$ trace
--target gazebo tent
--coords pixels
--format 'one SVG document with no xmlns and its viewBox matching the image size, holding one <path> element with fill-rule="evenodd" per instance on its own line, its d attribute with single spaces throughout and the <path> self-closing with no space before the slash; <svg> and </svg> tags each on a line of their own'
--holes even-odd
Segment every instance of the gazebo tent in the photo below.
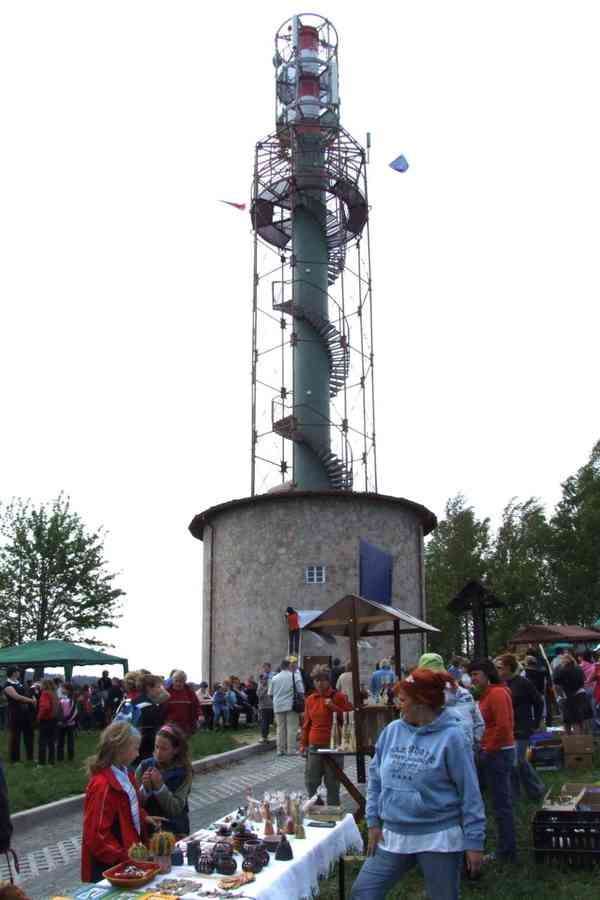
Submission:
<svg viewBox="0 0 600 900">
<path fill-rule="evenodd" d="M 350 643 L 350 657 L 352 662 L 355 726 L 357 745 L 357 773 L 359 782 L 365 782 L 364 752 L 372 753 L 373 749 L 365 737 L 363 723 L 371 708 L 364 706 L 361 700 L 358 651 L 359 640 L 370 637 L 385 636 L 394 636 L 394 656 L 397 674 L 401 673 L 401 636 L 411 634 L 438 634 L 440 630 L 397 608 L 358 596 L 350 594 L 337 601 L 326 610 L 317 614 L 305 624 L 304 628 L 322 636 L 330 635 L 348 638 Z"/>
<path fill-rule="evenodd" d="M 68 681 L 71 677 L 74 666 L 121 664 L 125 673 L 128 669 L 128 659 L 109 654 L 87 647 L 61 640 L 48 640 L 46 641 L 33 641 L 10 647 L 0 649 L 0 668 L 13 664 L 23 668 L 63 667 Z"/>
<path fill-rule="evenodd" d="M 600 642 L 600 630 L 585 628 L 573 625 L 542 625 L 534 624 L 522 627 L 508 643 L 512 645 L 525 644 L 552 644 L 558 642 L 583 643 Z"/>
</svg>

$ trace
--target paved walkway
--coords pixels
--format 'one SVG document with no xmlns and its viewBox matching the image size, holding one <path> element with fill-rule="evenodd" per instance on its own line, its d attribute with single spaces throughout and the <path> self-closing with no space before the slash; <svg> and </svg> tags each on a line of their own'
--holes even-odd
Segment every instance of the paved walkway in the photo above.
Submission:
<svg viewBox="0 0 600 900">
<path fill-rule="evenodd" d="M 190 815 L 193 830 L 203 827 L 245 803 L 246 792 L 251 788 L 255 796 L 261 796 L 266 789 L 304 789 L 304 761 L 299 757 L 277 757 L 274 752 L 254 756 L 243 762 L 203 775 L 195 775 L 190 800 Z M 47 900 L 55 894 L 69 895 L 69 891 L 79 884 L 82 813 L 78 812 L 32 828 L 17 836 L 14 842 L 21 864 L 21 884 L 31 900 Z M 343 789 L 342 802 L 351 800 Z M 0 879 L 4 873 L 0 864 Z"/>
</svg>

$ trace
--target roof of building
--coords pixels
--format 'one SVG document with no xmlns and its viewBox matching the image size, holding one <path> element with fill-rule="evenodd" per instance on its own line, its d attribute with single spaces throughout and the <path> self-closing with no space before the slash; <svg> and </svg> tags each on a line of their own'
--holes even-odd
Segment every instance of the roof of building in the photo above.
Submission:
<svg viewBox="0 0 600 900">
<path fill-rule="evenodd" d="M 296 499 L 333 498 L 344 500 L 368 499 L 380 503 L 403 508 L 412 512 L 416 515 L 422 525 L 424 534 L 428 534 L 436 528 L 437 522 L 436 516 L 428 509 L 422 505 L 406 499 L 381 494 L 332 490 L 328 491 L 303 491 L 299 490 L 280 493 L 269 493 L 231 500 L 214 506 L 196 515 L 189 526 L 189 530 L 196 539 L 202 540 L 205 526 L 210 523 L 211 519 L 223 511 L 227 511 L 246 506 L 268 503 L 277 504 L 292 502 Z"/>
<path fill-rule="evenodd" d="M 553 643 L 557 641 L 586 642 L 600 640 L 600 631 L 573 625 L 544 625 L 532 624 L 521 628 L 508 643 L 512 644 L 539 643 Z"/>
</svg>

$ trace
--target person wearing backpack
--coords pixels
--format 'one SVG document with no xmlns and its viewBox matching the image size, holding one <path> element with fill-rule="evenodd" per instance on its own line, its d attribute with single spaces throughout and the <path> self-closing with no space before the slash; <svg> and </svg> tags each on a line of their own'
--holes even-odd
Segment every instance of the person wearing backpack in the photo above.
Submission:
<svg viewBox="0 0 600 900">
<path fill-rule="evenodd" d="M 41 686 L 41 691 L 38 712 L 39 735 L 38 740 L 38 762 L 40 766 L 45 765 L 47 760 L 51 766 L 55 763 L 56 730 L 58 717 L 59 703 L 53 679 L 43 679 Z"/>
<path fill-rule="evenodd" d="M 75 734 L 77 725 L 78 715 L 77 704 L 75 699 L 73 685 L 68 683 L 63 686 L 63 692 L 64 696 L 59 700 L 59 712 L 57 726 L 57 761 L 60 762 L 64 761 L 64 750 L 66 742 L 68 760 L 72 763 L 74 756 Z"/>
<path fill-rule="evenodd" d="M 139 762 L 150 757 L 153 752 L 156 733 L 164 721 L 165 707 L 163 700 L 169 696 L 163 689 L 162 680 L 157 676 L 144 672 L 140 672 L 136 674 L 135 690 L 129 692 L 119 707 L 114 718 L 114 722 L 127 722 L 141 733 L 140 757 L 133 762 L 137 766 Z"/>
</svg>

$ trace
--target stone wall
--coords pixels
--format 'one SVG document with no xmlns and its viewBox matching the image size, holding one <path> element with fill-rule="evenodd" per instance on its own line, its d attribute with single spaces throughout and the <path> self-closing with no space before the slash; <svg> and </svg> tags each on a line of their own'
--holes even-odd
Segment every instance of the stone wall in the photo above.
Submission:
<svg viewBox="0 0 600 900">
<path fill-rule="evenodd" d="M 393 605 L 426 621 L 422 572 L 423 518 L 416 504 L 372 495 L 299 494 L 291 493 L 231 502 L 202 514 L 202 536 L 204 547 L 203 620 L 203 677 L 215 681 L 233 673 L 244 677 L 257 673 L 266 659 L 275 667 L 287 651 L 286 607 L 323 610 L 346 594 L 359 592 L 358 546 L 360 537 L 391 553 L 394 559 L 393 582 Z M 347 638 L 337 638 L 337 648 L 324 645 L 316 636 L 304 631 L 301 647 L 304 655 L 333 655 L 345 659 L 349 654 Z M 393 640 L 386 638 L 371 639 L 372 649 L 361 650 L 361 674 L 370 672 L 376 659 L 393 654 Z M 402 664 L 414 664 L 424 643 L 420 635 L 402 637 Z M 305 584 L 305 568 L 312 565 L 326 566 L 326 584 Z"/>
</svg>

